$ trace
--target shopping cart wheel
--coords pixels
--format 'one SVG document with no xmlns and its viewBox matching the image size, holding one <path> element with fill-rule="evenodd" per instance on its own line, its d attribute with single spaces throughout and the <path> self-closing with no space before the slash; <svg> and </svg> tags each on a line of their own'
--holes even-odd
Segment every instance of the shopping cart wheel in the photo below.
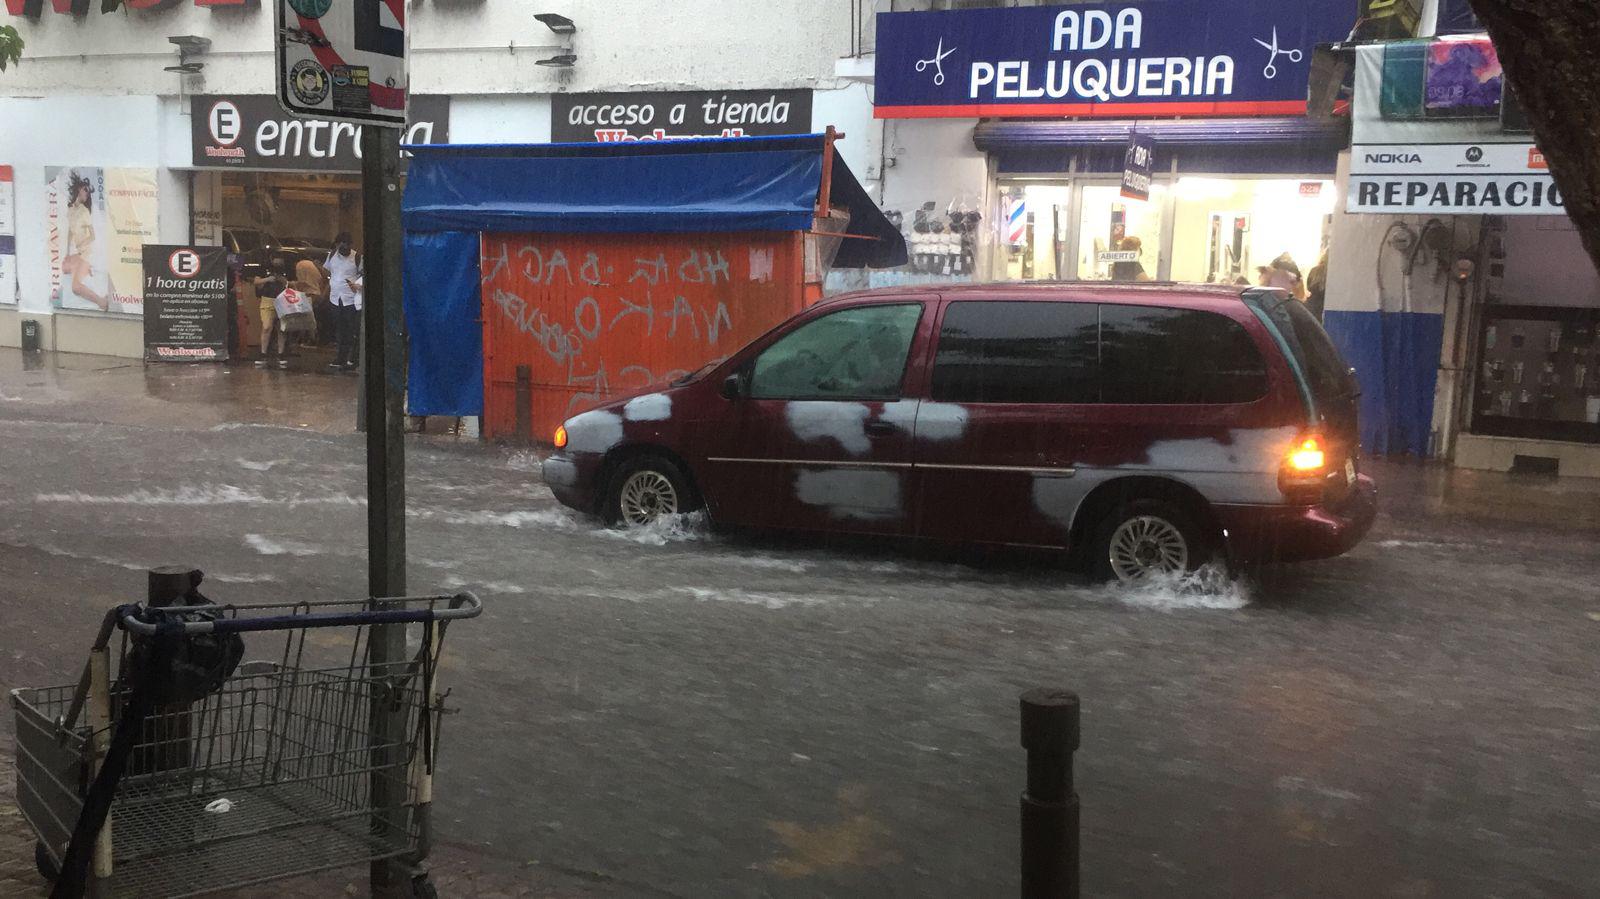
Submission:
<svg viewBox="0 0 1600 899">
<path fill-rule="evenodd" d="M 412 879 L 411 895 L 413 899 L 439 899 L 439 892 L 427 875 L 420 875 Z"/>
<path fill-rule="evenodd" d="M 35 848 L 35 863 L 38 873 L 46 880 L 52 883 L 59 879 L 60 873 L 58 866 L 45 845 L 42 841 L 36 841 Z"/>
</svg>

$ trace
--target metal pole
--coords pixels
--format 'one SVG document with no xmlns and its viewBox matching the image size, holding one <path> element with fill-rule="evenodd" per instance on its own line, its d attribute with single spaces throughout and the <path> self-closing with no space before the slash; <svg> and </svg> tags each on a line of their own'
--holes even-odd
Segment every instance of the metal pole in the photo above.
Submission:
<svg viewBox="0 0 1600 899">
<path fill-rule="evenodd" d="M 368 482 L 368 564 L 370 598 L 403 596 L 406 590 L 404 462 L 404 322 L 401 301 L 401 258 L 399 152 L 400 129 L 367 125 L 362 128 L 363 177 L 362 181 L 365 273 L 363 382 Z M 406 830 L 401 812 L 406 782 L 401 749 L 405 736 L 405 723 L 396 705 L 379 688 L 372 698 L 369 735 L 373 758 L 372 793 L 375 832 L 385 841 L 402 842 Z M 369 635 L 368 665 L 374 679 L 398 673 L 406 658 L 404 625 L 374 625 Z M 398 896 L 406 881 L 406 870 L 396 861 L 373 861 L 370 880 L 372 897 Z"/>
<path fill-rule="evenodd" d="M 1079 801 L 1073 785 L 1072 754 L 1079 746 L 1079 701 L 1075 693 L 1061 689 L 1035 688 L 1021 695 L 1021 744 L 1027 752 L 1027 788 L 1021 798 L 1021 896 L 1025 899 L 1076 899 L 1079 895 Z"/>
</svg>

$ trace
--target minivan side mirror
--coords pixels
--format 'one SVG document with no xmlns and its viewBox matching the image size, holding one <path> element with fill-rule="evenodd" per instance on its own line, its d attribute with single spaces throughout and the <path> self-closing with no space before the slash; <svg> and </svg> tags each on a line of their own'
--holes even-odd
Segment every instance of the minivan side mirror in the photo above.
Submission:
<svg viewBox="0 0 1600 899">
<path fill-rule="evenodd" d="M 733 400 L 742 398 L 745 394 L 745 379 L 742 372 L 734 372 L 723 381 L 720 392 L 723 397 Z"/>
</svg>

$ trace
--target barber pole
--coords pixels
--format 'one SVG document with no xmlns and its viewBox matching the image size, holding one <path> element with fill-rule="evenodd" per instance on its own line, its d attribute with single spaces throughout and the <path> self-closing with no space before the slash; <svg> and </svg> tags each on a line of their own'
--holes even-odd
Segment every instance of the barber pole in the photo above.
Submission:
<svg viewBox="0 0 1600 899">
<path fill-rule="evenodd" d="M 1025 201 L 1021 199 L 1008 201 L 1007 212 L 1007 240 L 1014 245 L 1022 244 L 1025 240 L 1026 210 Z"/>
</svg>

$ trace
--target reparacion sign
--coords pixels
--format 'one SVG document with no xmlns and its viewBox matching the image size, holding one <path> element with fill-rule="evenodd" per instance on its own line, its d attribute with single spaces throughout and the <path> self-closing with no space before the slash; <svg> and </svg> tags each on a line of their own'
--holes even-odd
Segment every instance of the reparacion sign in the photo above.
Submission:
<svg viewBox="0 0 1600 899">
<path fill-rule="evenodd" d="M 1160 0 L 1063 7 L 1026 7 L 878 14 L 875 112 L 879 118 L 1074 115 L 1299 115 L 1306 111 L 1311 56 L 1316 44 L 1344 39 L 1353 24 L 1354 9 L 1343 3 L 1285 4 L 1277 0 Z"/>
<path fill-rule="evenodd" d="M 1483 143 L 1479 144 L 1359 144 L 1352 146 L 1347 211 L 1353 213 L 1383 213 L 1565 215 L 1564 200 L 1549 171 L 1545 158 L 1535 145 L 1524 143 Z"/>
</svg>

